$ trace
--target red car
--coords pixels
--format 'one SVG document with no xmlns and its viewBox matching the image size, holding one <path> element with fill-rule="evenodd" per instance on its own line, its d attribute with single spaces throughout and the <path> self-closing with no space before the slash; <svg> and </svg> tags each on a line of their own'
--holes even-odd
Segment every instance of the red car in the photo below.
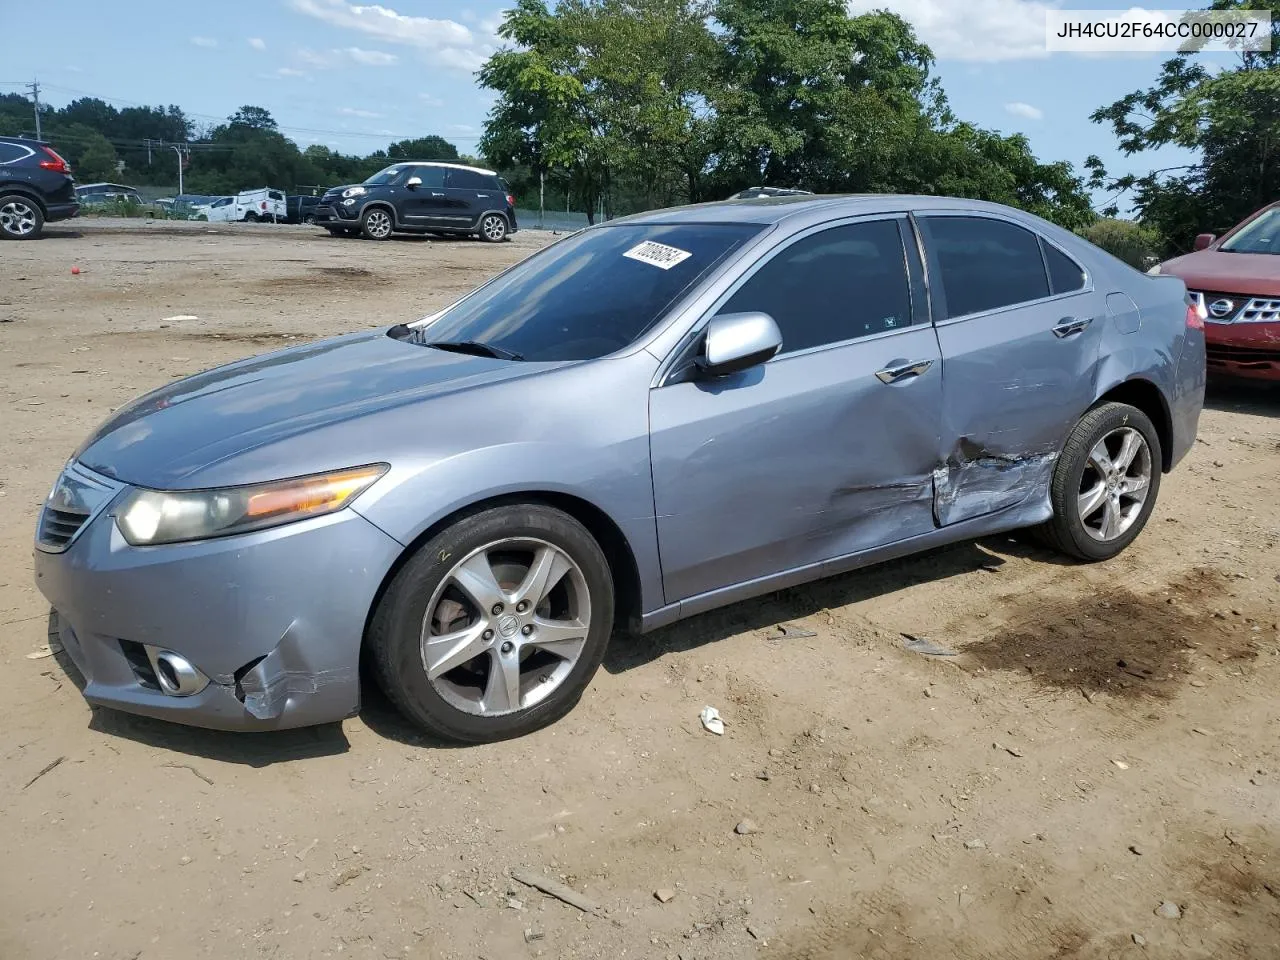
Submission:
<svg viewBox="0 0 1280 960">
<path fill-rule="evenodd" d="M 1219 238 L 1209 233 L 1197 236 L 1193 253 L 1165 261 L 1150 272 L 1179 276 L 1198 303 L 1205 321 L 1207 363 L 1209 372 L 1249 378 L 1280 381 L 1280 201 L 1263 208 Z"/>
</svg>

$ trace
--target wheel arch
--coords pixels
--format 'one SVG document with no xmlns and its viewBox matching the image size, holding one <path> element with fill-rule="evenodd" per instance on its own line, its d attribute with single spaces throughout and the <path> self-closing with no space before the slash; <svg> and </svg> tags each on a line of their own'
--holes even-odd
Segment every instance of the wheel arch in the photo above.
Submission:
<svg viewBox="0 0 1280 960">
<path fill-rule="evenodd" d="M 0 186 L 0 196 L 17 195 L 33 201 L 39 208 L 42 216 L 47 217 L 48 213 L 47 205 L 40 194 L 24 185 L 16 184 L 5 184 Z"/>
<path fill-rule="evenodd" d="M 529 490 L 486 497 L 459 508 L 437 520 L 419 534 L 404 548 L 385 574 L 373 598 L 366 616 L 361 645 L 363 651 L 374 614 L 391 583 L 404 565 L 427 541 L 464 517 L 497 507 L 516 504 L 539 504 L 558 509 L 570 515 L 584 526 L 600 546 L 608 562 L 615 595 L 615 627 L 627 628 L 632 622 L 638 622 L 641 612 L 641 590 L 639 570 L 632 546 L 616 522 L 603 510 L 591 502 L 573 494 L 546 490 Z"/>
<path fill-rule="evenodd" d="M 1114 385 L 1099 397 L 1094 406 L 1109 402 L 1125 403 L 1142 411 L 1153 423 L 1160 441 L 1162 458 L 1161 467 L 1163 473 L 1169 473 L 1172 469 L 1173 428 L 1171 411 L 1166 397 L 1156 384 L 1144 378 L 1133 378 Z"/>
<path fill-rule="evenodd" d="M 367 202 L 361 207 L 358 217 L 356 218 L 357 224 L 368 210 L 375 208 L 380 208 L 385 210 L 390 213 L 393 225 L 393 228 L 401 226 L 397 211 L 394 204 L 387 200 L 383 199 L 375 199 Z"/>
</svg>

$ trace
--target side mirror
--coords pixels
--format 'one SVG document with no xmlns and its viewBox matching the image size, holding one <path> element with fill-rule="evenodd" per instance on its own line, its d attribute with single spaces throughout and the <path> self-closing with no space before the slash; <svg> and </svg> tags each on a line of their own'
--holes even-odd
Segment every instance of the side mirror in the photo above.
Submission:
<svg viewBox="0 0 1280 960">
<path fill-rule="evenodd" d="M 700 371 L 711 376 L 722 376 L 741 371 L 766 362 L 778 353 L 782 345 L 782 336 L 774 319 L 764 312 L 746 312 L 713 317 L 709 322 L 704 337 L 701 351 L 695 362 Z"/>
<path fill-rule="evenodd" d="M 1194 250 L 1197 251 L 1203 250 L 1210 246 L 1215 241 L 1216 237 L 1213 233 L 1203 233 L 1196 236 L 1194 243 Z"/>
<path fill-rule="evenodd" d="M 405 186 L 410 189 L 414 189 L 422 184 L 422 181 L 420 177 L 415 176 L 407 179 Z"/>
</svg>

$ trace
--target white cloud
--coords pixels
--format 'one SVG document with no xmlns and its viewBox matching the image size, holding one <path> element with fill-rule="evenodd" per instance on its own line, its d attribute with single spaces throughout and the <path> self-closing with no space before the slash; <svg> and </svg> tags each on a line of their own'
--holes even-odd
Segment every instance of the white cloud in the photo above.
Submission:
<svg viewBox="0 0 1280 960">
<path fill-rule="evenodd" d="M 252 37 L 247 40 L 249 46 L 258 51 L 264 51 L 266 48 L 266 44 L 264 40 L 256 37 Z"/>
<path fill-rule="evenodd" d="M 295 56 L 301 62 L 316 69 L 329 69 L 347 65 L 382 66 L 392 66 L 400 59 L 395 55 L 379 51 L 363 49 L 356 47 L 320 51 L 304 48 L 297 50 Z"/>
<path fill-rule="evenodd" d="M 383 114 L 361 109 L 347 107 L 343 107 L 336 111 L 340 115 L 371 119 L 383 118 Z"/>
<path fill-rule="evenodd" d="M 296 78 L 306 77 L 307 73 L 304 71 L 288 67 L 282 67 L 277 70 L 277 75 L 281 77 Z"/>
<path fill-rule="evenodd" d="M 1007 112 L 1013 116 L 1036 121 L 1043 119 L 1044 114 L 1042 110 L 1030 104 L 1019 101 L 1005 103 L 1004 107 Z"/>
<path fill-rule="evenodd" d="M 1043 58 L 1049 56 L 1046 46 L 1047 13 L 1059 5 L 1041 0 L 891 0 L 846 0 L 850 13 L 858 14 L 878 9 L 888 9 L 907 20 L 940 60 L 955 60 L 988 62 Z"/>
<path fill-rule="evenodd" d="M 395 55 L 381 51 L 367 50 L 356 47 L 349 47 L 342 51 L 352 61 L 359 64 L 369 66 L 390 66 L 396 64 L 399 58 Z"/>
<path fill-rule="evenodd" d="M 190 42 L 197 47 L 206 48 L 215 48 L 219 45 L 216 39 L 200 36 L 190 38 Z"/>
<path fill-rule="evenodd" d="M 454 20 L 405 15 L 380 4 L 363 5 L 342 0 L 289 0 L 290 6 L 296 11 L 347 31 L 356 31 L 381 41 L 417 48 L 427 53 L 429 62 L 464 71 L 475 71 L 493 50 L 490 21 L 486 21 L 479 27 L 480 37 L 464 24 Z"/>
</svg>

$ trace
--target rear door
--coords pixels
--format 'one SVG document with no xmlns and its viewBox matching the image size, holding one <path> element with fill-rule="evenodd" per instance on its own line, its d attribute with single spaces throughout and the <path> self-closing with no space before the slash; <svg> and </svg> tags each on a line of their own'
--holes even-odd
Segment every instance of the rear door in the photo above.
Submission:
<svg viewBox="0 0 1280 960">
<path fill-rule="evenodd" d="M 471 170 L 460 168 L 450 168 L 447 183 L 448 204 L 450 215 L 461 226 L 474 227 L 484 212 L 505 207 L 505 197 L 495 177 Z"/>
<path fill-rule="evenodd" d="M 1047 492 L 1054 465 L 1069 433 L 1095 397 L 1096 371 L 1106 308 L 1083 267 L 1051 241 L 1010 219 L 997 216 L 921 211 L 917 216 L 927 257 L 936 327 L 942 352 L 943 402 L 941 463 L 936 473 L 935 513 L 942 526 L 1005 510 Z"/>
<path fill-rule="evenodd" d="M 683 375 L 688 363 L 684 355 L 650 395 L 652 473 L 665 597 L 669 603 L 743 582 L 817 564 L 933 531 L 932 494 L 942 400 L 939 346 L 928 316 L 915 240 L 908 245 L 906 217 L 870 218 L 816 228 L 787 243 L 731 290 L 711 315 L 763 310 L 776 320 L 783 338 L 781 353 L 763 365 L 713 380 Z"/>
</svg>

